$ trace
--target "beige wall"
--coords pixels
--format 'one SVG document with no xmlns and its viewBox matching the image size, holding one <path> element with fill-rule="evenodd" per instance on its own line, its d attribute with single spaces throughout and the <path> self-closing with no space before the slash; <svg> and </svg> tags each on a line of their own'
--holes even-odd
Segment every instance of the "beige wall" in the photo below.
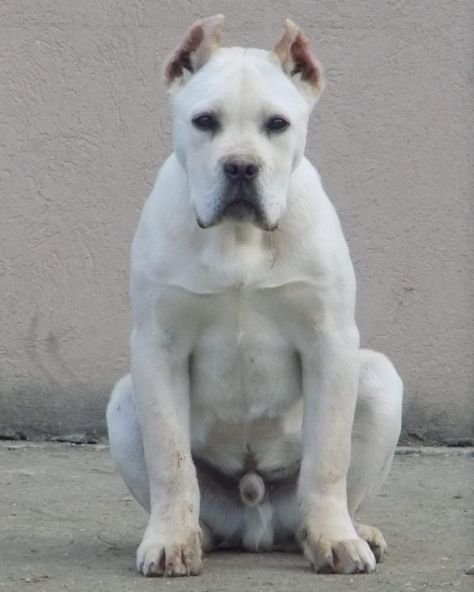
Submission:
<svg viewBox="0 0 474 592">
<path fill-rule="evenodd" d="M 351 246 L 359 281 L 358 317 L 364 343 L 388 353 L 398 365 L 406 384 L 405 426 L 408 432 L 434 439 L 472 437 L 473 413 L 474 288 L 472 234 L 472 125 L 473 91 L 471 67 L 472 1 L 452 0 L 448 2 L 351 0 L 220 2 L 100 0 L 3 0 L 0 4 L 0 195 L 1 206 L 0 279 L 0 434 L 13 434 L 17 429 L 33 436 L 101 429 L 108 389 L 127 368 L 129 324 L 127 289 L 129 247 L 142 203 L 150 190 L 156 171 L 170 149 L 170 124 L 166 98 L 160 79 L 162 58 L 172 50 L 185 27 L 196 17 L 221 12 L 226 13 L 227 43 L 271 47 L 287 15 L 303 25 L 327 71 L 328 87 L 312 122 L 308 152 L 321 171 L 328 191 L 339 211 Z"/>
</svg>

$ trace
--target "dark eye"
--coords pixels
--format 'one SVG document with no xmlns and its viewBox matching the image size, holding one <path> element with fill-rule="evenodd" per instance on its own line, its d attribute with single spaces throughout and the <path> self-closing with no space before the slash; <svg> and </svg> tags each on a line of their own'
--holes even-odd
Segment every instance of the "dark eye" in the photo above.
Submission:
<svg viewBox="0 0 474 592">
<path fill-rule="evenodd" d="M 193 117 L 192 122 L 194 126 L 200 130 L 205 131 L 216 131 L 219 127 L 219 122 L 216 117 L 212 114 L 205 113 Z"/>
<path fill-rule="evenodd" d="M 277 132 L 282 131 L 289 127 L 289 122 L 284 118 L 280 116 L 274 116 L 269 118 L 265 124 L 266 130 L 270 132 Z"/>
</svg>

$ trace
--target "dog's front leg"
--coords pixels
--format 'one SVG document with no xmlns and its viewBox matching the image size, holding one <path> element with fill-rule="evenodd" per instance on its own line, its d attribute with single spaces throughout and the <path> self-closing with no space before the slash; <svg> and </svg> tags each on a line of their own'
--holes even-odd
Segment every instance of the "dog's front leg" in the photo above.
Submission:
<svg viewBox="0 0 474 592">
<path fill-rule="evenodd" d="M 350 461 L 352 426 L 358 386 L 358 330 L 353 328 L 328 335 L 319 335 L 314 346 L 302 355 L 304 400 L 303 453 L 298 492 L 302 513 L 302 524 L 299 533 L 299 539 L 305 554 L 317 572 L 355 573 L 374 571 L 375 559 L 367 543 L 357 536 L 349 514 L 347 504 L 346 477 Z"/>
<path fill-rule="evenodd" d="M 189 418 L 189 381 L 187 360 L 160 339 L 159 329 L 135 328 L 131 342 L 132 375 L 138 416 L 141 426 L 145 457 L 150 489 L 150 518 L 137 553 L 137 569 L 147 575 L 163 575 L 170 576 L 193 575 L 200 573 L 202 566 L 202 556 L 199 523 L 199 491 L 190 449 Z"/>
</svg>

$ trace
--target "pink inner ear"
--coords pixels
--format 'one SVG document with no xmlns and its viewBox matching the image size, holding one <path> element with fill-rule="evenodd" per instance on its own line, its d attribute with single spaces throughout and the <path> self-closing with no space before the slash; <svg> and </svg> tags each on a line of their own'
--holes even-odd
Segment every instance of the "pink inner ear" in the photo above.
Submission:
<svg viewBox="0 0 474 592">
<path fill-rule="evenodd" d="M 183 74 L 183 69 L 193 72 L 194 68 L 191 59 L 191 54 L 196 51 L 202 42 L 204 37 L 204 32 L 203 27 L 199 24 L 192 28 L 182 43 L 177 49 L 173 57 L 168 64 L 165 71 L 165 76 L 169 83 L 179 77 Z"/>
<path fill-rule="evenodd" d="M 300 72 L 302 80 L 319 87 L 321 75 L 319 64 L 310 53 L 308 41 L 304 38 L 302 34 L 298 33 L 297 37 L 291 46 L 290 51 L 294 65 L 294 66 L 290 74 L 290 77 Z"/>
</svg>

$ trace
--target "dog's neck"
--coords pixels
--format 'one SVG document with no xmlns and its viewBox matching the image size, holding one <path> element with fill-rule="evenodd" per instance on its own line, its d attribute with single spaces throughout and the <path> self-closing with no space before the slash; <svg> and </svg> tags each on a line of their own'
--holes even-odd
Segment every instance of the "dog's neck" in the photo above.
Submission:
<svg viewBox="0 0 474 592">
<path fill-rule="evenodd" d="M 214 249 L 218 250 L 224 254 L 231 252 L 234 254 L 240 250 L 250 249 L 261 250 L 268 250 L 271 246 L 271 242 L 270 238 L 271 232 L 263 230 L 250 223 L 238 223 L 230 221 L 225 221 L 214 227 L 203 230 L 199 229 L 198 233 L 200 238 L 203 242 L 208 244 Z"/>
<path fill-rule="evenodd" d="M 196 235 L 198 256 L 201 263 L 215 270 L 225 270 L 228 275 L 244 276 L 251 275 L 259 268 L 264 268 L 272 266 L 274 261 L 274 233 L 260 229 L 250 223 L 237 223 L 228 221 L 206 230 L 199 229 Z"/>
</svg>

